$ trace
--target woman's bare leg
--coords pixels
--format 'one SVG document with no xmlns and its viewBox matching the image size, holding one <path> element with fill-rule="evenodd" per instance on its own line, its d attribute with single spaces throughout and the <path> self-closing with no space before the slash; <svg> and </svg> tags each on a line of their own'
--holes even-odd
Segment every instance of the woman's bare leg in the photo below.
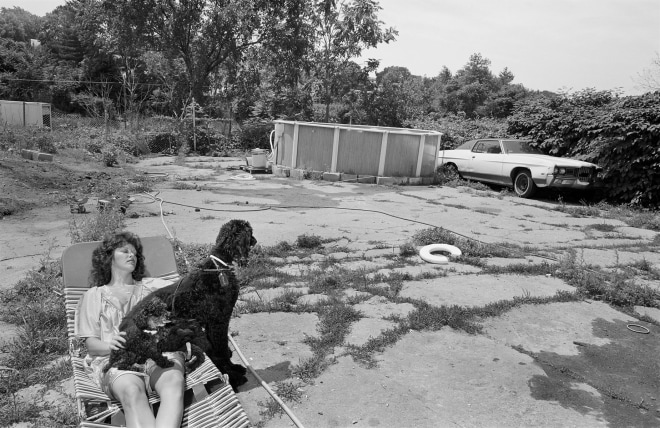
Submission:
<svg viewBox="0 0 660 428">
<path fill-rule="evenodd" d="M 112 393 L 122 404 L 126 418 L 126 426 L 129 428 L 153 428 L 157 426 L 147 397 L 145 384 L 143 378 L 134 375 L 124 374 L 116 379 L 112 385 Z"/>
<path fill-rule="evenodd" d="M 165 369 L 158 367 L 151 374 L 150 379 L 152 388 L 157 391 L 160 397 L 161 401 L 156 419 L 156 427 L 163 428 L 169 427 L 176 428 L 180 427 L 183 414 L 183 401 L 185 385 L 184 369 L 182 364 L 178 361 L 174 361 L 174 366 Z"/>
</svg>

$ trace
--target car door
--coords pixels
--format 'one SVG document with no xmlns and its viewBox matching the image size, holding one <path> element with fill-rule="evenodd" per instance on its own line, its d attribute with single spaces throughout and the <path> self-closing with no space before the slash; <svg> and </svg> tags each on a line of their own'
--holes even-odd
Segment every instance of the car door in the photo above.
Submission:
<svg viewBox="0 0 660 428">
<path fill-rule="evenodd" d="M 497 183 L 503 183 L 504 181 L 502 174 L 503 153 L 499 140 L 480 140 L 474 146 L 470 157 L 468 169 L 469 173 L 468 176 L 476 180 Z"/>
</svg>

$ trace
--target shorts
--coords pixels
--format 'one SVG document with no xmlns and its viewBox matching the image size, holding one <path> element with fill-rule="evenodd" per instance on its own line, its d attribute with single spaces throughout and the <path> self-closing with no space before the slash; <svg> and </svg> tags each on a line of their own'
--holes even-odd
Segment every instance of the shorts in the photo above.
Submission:
<svg viewBox="0 0 660 428">
<path fill-rule="evenodd" d="M 147 394 L 151 394 L 152 390 L 150 383 L 151 376 L 155 370 L 159 368 L 153 360 L 149 359 L 144 364 L 140 366 L 140 371 L 128 370 L 120 370 L 114 367 L 110 368 L 105 374 L 102 370 L 110 357 L 97 357 L 91 365 L 101 368 L 101 370 L 94 370 L 89 374 L 101 389 L 105 393 L 112 399 L 117 399 L 112 393 L 112 386 L 117 379 L 124 375 L 132 375 L 141 377 L 144 381 Z M 166 352 L 162 354 L 183 372 L 185 372 L 185 360 L 186 356 L 185 352 Z"/>
</svg>

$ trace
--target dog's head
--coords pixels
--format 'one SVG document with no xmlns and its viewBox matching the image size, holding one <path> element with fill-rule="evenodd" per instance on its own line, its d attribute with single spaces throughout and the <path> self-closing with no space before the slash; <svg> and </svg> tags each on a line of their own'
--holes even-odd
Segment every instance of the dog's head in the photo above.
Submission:
<svg viewBox="0 0 660 428">
<path fill-rule="evenodd" d="M 219 231 L 213 251 L 213 254 L 221 258 L 226 263 L 231 264 L 234 260 L 240 265 L 246 263 L 251 249 L 257 242 L 253 235 L 253 230 L 249 222 L 242 220 L 238 220 L 234 219 L 224 224 Z"/>
<path fill-rule="evenodd" d="M 171 314 L 167 309 L 166 303 L 161 298 L 153 298 L 144 301 L 144 302 L 141 306 L 141 310 L 135 310 L 129 313 L 133 316 L 136 324 L 139 328 L 147 328 L 154 329 L 167 323 Z"/>
</svg>

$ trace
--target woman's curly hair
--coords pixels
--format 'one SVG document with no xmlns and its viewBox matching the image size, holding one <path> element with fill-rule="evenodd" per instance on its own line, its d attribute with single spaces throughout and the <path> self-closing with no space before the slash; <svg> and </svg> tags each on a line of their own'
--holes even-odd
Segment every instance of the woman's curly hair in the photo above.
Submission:
<svg viewBox="0 0 660 428">
<path fill-rule="evenodd" d="M 106 235 L 100 246 L 93 251 L 92 260 L 91 286 L 102 286 L 108 284 L 111 280 L 111 269 L 114 252 L 117 248 L 130 244 L 134 246 L 136 250 L 136 266 L 132 274 L 134 281 L 140 281 L 144 276 L 145 267 L 144 262 L 143 248 L 139 237 L 131 232 L 120 232 L 118 233 Z"/>
</svg>

